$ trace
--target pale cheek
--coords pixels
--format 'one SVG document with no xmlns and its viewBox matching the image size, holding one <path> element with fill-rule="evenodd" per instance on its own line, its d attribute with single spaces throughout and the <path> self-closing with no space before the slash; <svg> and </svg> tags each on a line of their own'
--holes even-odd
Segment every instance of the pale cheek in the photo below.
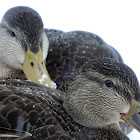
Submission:
<svg viewBox="0 0 140 140">
<path fill-rule="evenodd" d="M 23 67 L 23 66 L 25 59 L 26 56 L 24 51 L 21 51 L 20 55 L 18 52 L 16 59 L 17 58 L 16 60 L 18 65 L 17 65 L 21 70 Z"/>
<path fill-rule="evenodd" d="M 24 63 L 25 57 L 25 51 L 19 46 L 13 45 L 15 46 L 11 49 L 13 50 L 11 50 L 6 54 L 8 55 L 4 57 L 6 57 L 6 62 L 9 66 L 14 68 L 17 69 L 22 69 L 22 64 Z"/>
<path fill-rule="evenodd" d="M 42 48 L 43 54 L 43 59 L 45 60 L 48 54 L 49 42 L 49 41 L 46 35 L 45 34 L 44 32 L 42 36 L 43 36 L 43 41 L 42 46 L 43 44 Z"/>
</svg>

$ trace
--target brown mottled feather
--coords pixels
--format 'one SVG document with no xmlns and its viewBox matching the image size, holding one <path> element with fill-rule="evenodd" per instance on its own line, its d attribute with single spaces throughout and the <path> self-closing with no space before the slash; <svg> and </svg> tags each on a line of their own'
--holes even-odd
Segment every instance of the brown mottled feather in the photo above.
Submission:
<svg viewBox="0 0 140 140">
<path fill-rule="evenodd" d="M 49 41 L 49 47 L 48 56 L 46 60 L 46 66 L 50 75 L 52 79 L 52 80 L 56 82 L 59 90 L 66 91 L 70 81 L 71 81 L 73 77 L 72 72 L 73 74 L 73 71 L 77 70 L 85 63 L 93 59 L 98 58 L 111 58 L 120 62 L 124 62 L 123 61 L 119 53 L 112 47 L 104 42 L 100 37 L 95 34 L 88 32 L 80 31 L 64 32 L 57 30 L 46 29 L 44 30 L 48 37 Z"/>
<path fill-rule="evenodd" d="M 17 122 L 21 120 L 20 124 L 21 124 L 22 131 L 27 131 L 27 125 L 30 129 L 30 133 L 34 136 L 25 138 L 23 139 L 40 139 L 44 140 L 53 139 L 58 139 L 69 140 L 73 137 L 79 136 L 78 137 L 78 139 L 85 139 L 85 137 L 82 133 L 82 131 L 78 131 L 83 127 L 73 121 L 73 120 L 67 113 L 63 107 L 62 102 L 63 104 L 63 98 L 65 93 L 36 84 L 28 81 L 11 80 L 8 80 L 4 81 L 0 81 L 0 127 L 1 127 L 13 130 L 18 130 L 18 124 Z"/>
<path fill-rule="evenodd" d="M 102 140 L 102 138 L 107 139 L 109 138 L 111 140 L 115 135 L 114 139 L 129 140 L 123 133 L 116 130 L 111 129 L 94 129 L 85 127 L 78 124 L 70 117 L 63 107 L 62 102 L 63 104 L 63 98 L 66 94 L 61 91 L 57 90 L 48 88 L 38 84 L 33 83 L 29 81 L 11 80 L 0 80 L 0 130 L 2 134 L 11 131 L 13 135 L 18 135 L 22 137 L 16 138 L 10 138 L 6 137 L 1 139 L 6 140 L 37 140 L 35 139 L 44 140 L 73 140 L 71 139 L 80 140 L 91 140 L 98 139 Z M 29 136 L 23 133 L 27 131 L 33 135 Z M 103 136 L 105 132 L 110 135 Z M 18 132 L 22 131 L 22 135 Z M 3 127 L 5 130 L 1 131 Z"/>
</svg>

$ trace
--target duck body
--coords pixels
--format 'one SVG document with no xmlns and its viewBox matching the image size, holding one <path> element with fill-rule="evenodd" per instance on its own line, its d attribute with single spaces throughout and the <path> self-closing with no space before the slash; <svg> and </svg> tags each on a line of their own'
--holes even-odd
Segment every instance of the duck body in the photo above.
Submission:
<svg viewBox="0 0 140 140">
<path fill-rule="evenodd" d="M 100 129 L 94 129 L 83 126 L 75 122 L 72 118 L 66 111 L 63 105 L 65 94 L 61 91 L 53 89 L 37 84 L 33 83 L 29 81 L 11 80 L 0 80 L 0 105 L 1 103 L 0 110 L 0 129 L 5 128 L 3 129 L 11 131 L 13 135 L 20 137 L 17 138 L 15 137 L 11 138 L 5 136 L 1 139 L 10 139 L 31 140 L 35 139 L 46 140 L 52 139 L 73 140 L 71 139 L 81 140 L 106 139 L 110 139 L 115 136 L 114 140 L 123 139 L 128 139 L 121 131 L 116 129 L 112 130 L 104 128 Z M 23 133 L 25 132 L 29 133 L 28 135 Z M 105 135 L 105 133 L 110 135 Z M 104 134 L 104 139 L 103 137 Z M 113 128 L 114 129 L 114 125 Z"/>
<path fill-rule="evenodd" d="M 72 75 L 74 71 L 79 69 L 82 65 L 91 60 L 97 58 L 111 58 L 117 61 L 122 62 L 124 62 L 123 61 L 119 53 L 112 47 L 104 42 L 100 37 L 93 33 L 82 31 L 62 32 L 64 31 L 49 29 L 44 29 L 45 32 L 48 37 L 49 41 L 49 45 L 48 56 L 46 62 L 46 66 L 48 69 L 48 71 L 53 80 L 57 83 L 57 89 L 59 89 L 63 91 L 67 91 L 66 90 L 71 81 L 71 77 L 75 77 Z M 65 88 L 63 84 L 63 83 L 65 83 Z"/>
<path fill-rule="evenodd" d="M 13 137 L 15 138 L 10 138 L 7 136 L 1 138 L 4 139 L 11 139 L 30 140 L 34 139 L 47 140 L 51 139 L 53 140 L 57 139 L 68 140 L 76 139 L 77 140 L 92 140 L 92 134 L 88 131 L 90 130 L 91 132 L 91 129 L 83 126 L 75 122 L 69 115 L 64 108 L 63 105 L 64 98 L 65 94 L 61 91 L 53 89 L 37 84 L 33 83 L 29 81 L 21 80 L 0 80 L 0 105 L 1 103 L 0 112 L 0 131 L 3 127 L 5 129 L 4 132 L 8 130 L 8 134 L 10 134 L 10 130 L 14 136 L 15 135 L 19 136 L 19 138 Z M 29 133 L 28 136 L 25 132 Z"/>
<path fill-rule="evenodd" d="M 28 131 L 34 136 L 27 138 L 22 138 L 25 139 L 58 139 L 71 139 L 69 132 L 75 131 L 76 133 L 76 125 L 78 130 L 78 126 L 65 111 L 62 105 L 62 100 L 61 98 L 62 94 L 60 91 L 51 89 L 28 81 L 11 80 L 7 80 L 5 81 L 1 81 L 0 83 L 1 91 L 0 99 L 1 97 L 0 118 L 0 125 L 2 128 L 6 128 L 12 130 L 21 131 Z M 66 126 L 66 122 L 70 124 Z M 17 126 L 22 125 L 19 127 Z M 71 135 L 73 135 L 72 132 Z"/>
</svg>

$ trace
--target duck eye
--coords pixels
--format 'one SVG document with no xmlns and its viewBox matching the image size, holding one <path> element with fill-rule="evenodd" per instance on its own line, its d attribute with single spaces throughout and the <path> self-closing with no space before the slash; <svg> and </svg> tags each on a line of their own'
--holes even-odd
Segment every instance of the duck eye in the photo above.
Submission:
<svg viewBox="0 0 140 140">
<path fill-rule="evenodd" d="M 11 30 L 10 35 L 13 37 L 15 37 L 15 33 L 12 31 Z"/>
<path fill-rule="evenodd" d="M 112 81 L 110 80 L 106 80 L 105 83 L 107 87 L 112 87 L 114 85 Z"/>
</svg>

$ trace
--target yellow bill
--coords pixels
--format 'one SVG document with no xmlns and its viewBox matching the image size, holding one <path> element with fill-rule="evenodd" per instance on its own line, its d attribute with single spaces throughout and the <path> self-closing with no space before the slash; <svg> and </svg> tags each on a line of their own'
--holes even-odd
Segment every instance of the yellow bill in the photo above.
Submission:
<svg viewBox="0 0 140 140">
<path fill-rule="evenodd" d="M 23 70 L 25 74 L 27 79 L 32 81 L 36 83 L 42 84 L 52 88 L 56 88 L 56 83 L 53 82 L 50 77 L 46 68 L 43 58 L 43 54 L 41 49 L 41 47 L 37 53 L 33 53 L 28 47 L 25 60 L 23 67 Z"/>
<path fill-rule="evenodd" d="M 132 103 L 128 113 L 122 115 L 121 119 L 123 120 L 133 127 L 138 131 L 140 132 L 140 103 L 133 99 L 132 98 Z"/>
</svg>

